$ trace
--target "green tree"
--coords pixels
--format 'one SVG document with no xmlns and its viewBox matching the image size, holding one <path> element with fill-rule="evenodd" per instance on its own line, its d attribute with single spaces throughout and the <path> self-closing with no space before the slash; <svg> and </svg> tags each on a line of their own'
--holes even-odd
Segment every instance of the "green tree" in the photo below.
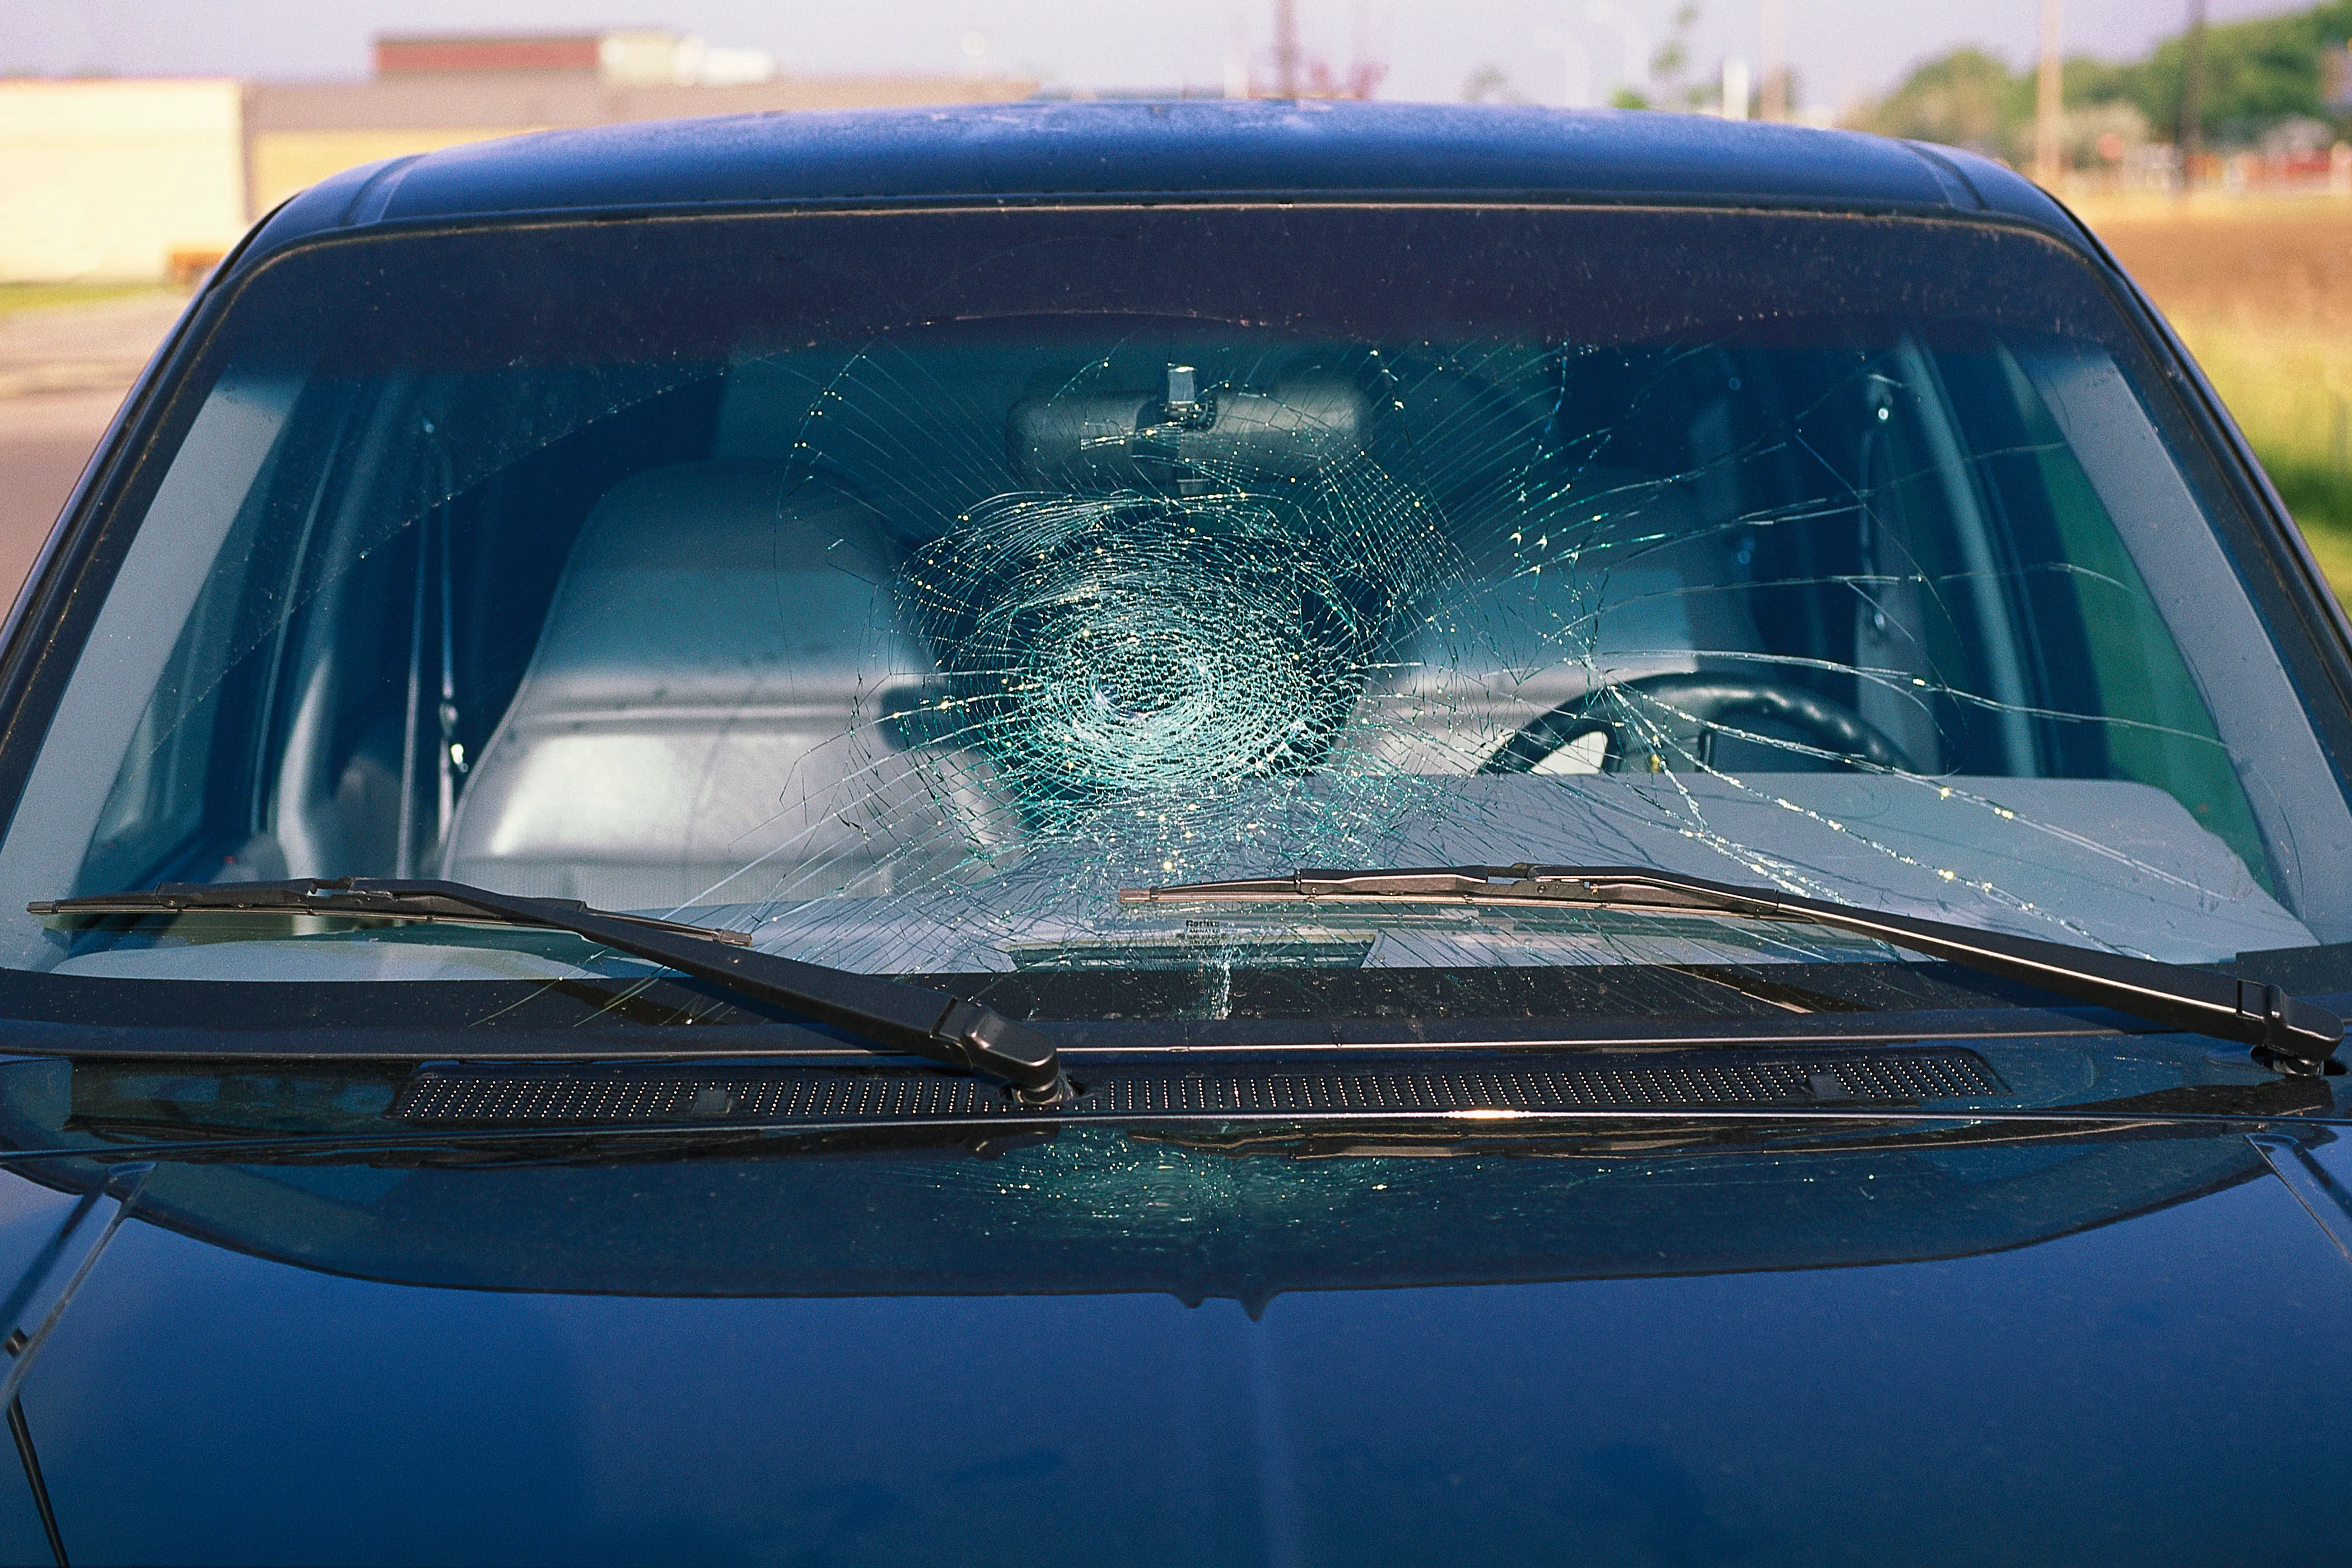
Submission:
<svg viewBox="0 0 2352 1568">
<path fill-rule="evenodd" d="M 1998 157 L 2008 152 L 2016 125 L 2031 119 L 2033 89 L 2032 76 L 2013 74 L 2001 58 L 1979 48 L 1962 47 L 1919 65 L 1895 91 L 1876 105 L 1865 121 L 1867 128 L 1890 135 L 1954 145 Z"/>
<path fill-rule="evenodd" d="M 2323 53 L 2352 38 L 2352 0 L 2332 0 L 2302 12 L 2208 26 L 2200 127 L 2209 140 L 2228 140 L 2266 121 L 2296 115 L 2343 121 L 2344 117 L 2326 105 Z M 2178 129 L 2186 56 L 2186 37 L 2176 37 L 2160 43 L 2128 87 L 2128 95 L 2163 136 Z"/>
<path fill-rule="evenodd" d="M 2064 102 L 2068 108 L 2091 107 L 2120 102 L 2130 102 L 2146 110 L 2142 100 L 2148 65 L 2146 61 L 2117 63 L 2084 57 L 2075 57 L 2065 60 L 2063 82 Z"/>
<path fill-rule="evenodd" d="M 2329 0 L 2299 12 L 2208 26 L 2200 127 L 2209 142 L 2243 141 L 2267 124 L 2293 115 L 2332 121 L 2341 134 L 2352 134 L 2352 114 L 2327 107 L 2325 55 L 2352 40 L 2352 0 Z M 1890 134 L 1961 146 L 1996 156 L 2021 158 L 2030 152 L 2035 82 L 2032 69 L 2013 73 L 2002 59 L 1978 48 L 1961 48 L 1923 63 L 1864 121 L 1868 128 Z M 2070 112 L 2126 104 L 2137 110 L 2155 137 L 2168 140 L 2178 132 L 2186 52 L 2184 35 L 2161 42 L 2145 60 L 2119 63 L 2076 57 L 2065 62 L 2064 101 Z"/>
</svg>

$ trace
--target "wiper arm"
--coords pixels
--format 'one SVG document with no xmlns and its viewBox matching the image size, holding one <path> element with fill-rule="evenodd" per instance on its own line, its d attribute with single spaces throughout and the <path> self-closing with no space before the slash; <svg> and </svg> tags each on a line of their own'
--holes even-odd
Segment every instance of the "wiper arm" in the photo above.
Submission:
<svg viewBox="0 0 2352 1568">
<path fill-rule="evenodd" d="M 898 980 L 798 961 L 753 950 L 746 934 L 593 909 L 579 901 L 521 897 L 445 880 L 348 879 L 220 884 L 163 884 L 153 890 L 36 901 L 26 907 L 34 915 L 78 917 L 187 911 L 333 915 L 476 921 L 565 931 L 794 1012 L 881 1048 L 906 1052 L 1009 1082 L 1024 1104 L 1051 1105 L 1072 1097 L 1054 1044 L 1042 1035 L 971 1001 Z"/>
<path fill-rule="evenodd" d="M 1521 866 L 1433 868 L 1355 872 L 1302 869 L 1291 875 L 1121 890 L 1122 902 L 1220 902 L 1304 900 L 1324 903 L 1414 901 L 1683 911 L 1808 922 L 1871 938 L 1978 971 L 2018 980 L 2171 1028 L 2254 1046 L 2276 1071 L 2306 1076 L 2322 1074 L 2346 1031 L 2337 1016 L 2273 986 L 2205 970 L 1913 917 L 1881 913 L 1812 899 L 1642 868 Z"/>
</svg>

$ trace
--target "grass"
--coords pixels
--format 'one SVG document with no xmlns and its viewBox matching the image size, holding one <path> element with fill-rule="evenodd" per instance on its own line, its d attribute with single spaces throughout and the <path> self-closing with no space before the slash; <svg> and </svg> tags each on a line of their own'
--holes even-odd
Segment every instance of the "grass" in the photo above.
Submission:
<svg viewBox="0 0 2352 1568">
<path fill-rule="evenodd" d="M 2105 207 L 2085 203 L 2083 212 L 2167 315 L 2229 406 L 2286 502 L 2341 599 L 2352 605 L 2352 203 L 2342 199 L 2254 200 L 2168 205 L 2160 201 Z"/>
<path fill-rule="evenodd" d="M 140 282 L 115 282 L 111 283 L 0 283 L 0 316 L 20 310 L 62 305 L 81 304 L 163 292 L 163 285 Z"/>
<path fill-rule="evenodd" d="M 2352 609 L 2352 481 L 2334 468 L 2302 462 L 2273 451 L 2265 453 L 2258 442 L 2257 454 L 2294 517 L 2316 561 L 2344 604 Z"/>
<path fill-rule="evenodd" d="M 2176 317 L 2173 323 L 2239 423 L 2341 597 L 2352 605 L 2352 332 L 2316 334 L 2255 321 Z"/>
</svg>

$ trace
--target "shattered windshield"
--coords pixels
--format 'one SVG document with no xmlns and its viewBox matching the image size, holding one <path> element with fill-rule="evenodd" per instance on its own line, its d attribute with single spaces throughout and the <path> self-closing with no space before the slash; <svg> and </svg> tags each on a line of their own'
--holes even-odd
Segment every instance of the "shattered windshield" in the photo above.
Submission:
<svg viewBox="0 0 2352 1568">
<path fill-rule="evenodd" d="M 184 881 L 430 876 L 746 930 L 762 949 L 872 973 L 1086 980 L 1087 1007 L 1218 1012 L 1235 990 L 1334 995 L 1321 972 L 1896 962 L 1893 949 L 1822 930 L 1707 914 L 1512 908 L 1121 905 L 1119 889 L 1319 868 L 1519 863 L 1647 866 L 2190 963 L 2352 937 L 2352 829 L 2338 783 L 2244 586 L 2229 497 L 2098 280 L 2045 238 L 1954 222 L 1692 212 L 1240 207 L 804 215 L 506 228 L 339 241 L 279 258 L 242 285 L 93 558 L 110 575 L 0 852 L 5 964 L 77 975 L 236 980 L 537 979 L 631 973 L 629 962 L 559 934 L 314 917 L 43 921 L 26 901 Z"/>
</svg>

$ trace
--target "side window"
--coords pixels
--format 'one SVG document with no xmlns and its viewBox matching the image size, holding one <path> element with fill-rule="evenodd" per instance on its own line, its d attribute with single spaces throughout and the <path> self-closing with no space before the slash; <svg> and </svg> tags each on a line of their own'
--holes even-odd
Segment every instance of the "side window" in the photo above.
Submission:
<svg viewBox="0 0 2352 1568">
<path fill-rule="evenodd" d="M 2106 505 L 2046 403 L 2016 359 L 2004 352 L 2000 358 L 2032 460 L 2032 473 L 2053 529 L 2063 587 L 2044 601 L 2062 605 L 2082 637 L 2091 692 L 2083 710 L 2096 716 L 2107 775 L 2148 784 L 2174 796 L 2203 827 L 2219 837 L 2267 885 L 2267 864 L 2259 827 L 2236 768 L 2174 636 Z"/>
<path fill-rule="evenodd" d="M 193 711 L 173 710 L 159 700 L 142 710 L 120 771 L 106 799 L 76 884 L 77 892 L 106 891 L 132 884 L 152 868 L 170 862 L 198 833 L 203 819 L 203 781 L 211 748 L 215 707 L 201 701 Z M 200 685 L 189 677 L 203 650 L 218 645 L 202 605 L 180 637 L 162 676 L 165 685 L 181 691 Z"/>
<path fill-rule="evenodd" d="M 215 389 L 186 437 L 181 458 L 151 505 L 137 546 L 115 583 L 107 615 L 184 618 L 160 668 L 103 671 L 104 665 L 135 658 L 142 643 L 100 621 L 76 682 L 89 678 L 108 700 L 71 741 L 100 756 L 107 729 L 121 738 L 119 765 L 87 839 L 75 887 L 83 891 L 112 890 L 163 873 L 213 874 L 186 863 L 206 837 L 216 861 L 233 864 L 249 832 L 241 803 L 226 801 L 250 773 L 249 759 L 223 771 L 215 748 L 226 707 L 238 705 L 237 665 L 250 647 L 254 563 L 272 553 L 266 542 L 273 493 L 288 477 L 289 432 L 296 427 L 294 385 L 281 380 L 226 381 Z M 205 818 L 226 803 L 239 821 L 206 836 Z M 121 697 L 142 690 L 152 694 L 134 716 Z M 222 505 L 222 495 L 243 496 L 242 504 Z"/>
<path fill-rule="evenodd" d="M 142 709 L 121 716 L 129 734 L 75 879 L 79 891 L 106 891 L 164 879 L 233 880 L 308 876 L 422 874 L 432 866 L 478 757 L 520 682 L 573 537 L 602 495 L 637 471 L 703 455 L 709 442 L 719 382 L 674 371 L 649 389 L 600 375 L 527 388 L 540 409 L 503 443 L 414 443 L 417 461 L 385 461 L 384 450 L 404 430 L 498 422 L 499 403 L 517 397 L 506 376 L 363 384 L 316 380 L 278 432 L 208 569 L 183 579 L 201 587 L 161 668 L 125 689 L 152 691 Z M 151 510 L 139 548 L 161 543 L 174 527 L 166 495 Z"/>
</svg>

